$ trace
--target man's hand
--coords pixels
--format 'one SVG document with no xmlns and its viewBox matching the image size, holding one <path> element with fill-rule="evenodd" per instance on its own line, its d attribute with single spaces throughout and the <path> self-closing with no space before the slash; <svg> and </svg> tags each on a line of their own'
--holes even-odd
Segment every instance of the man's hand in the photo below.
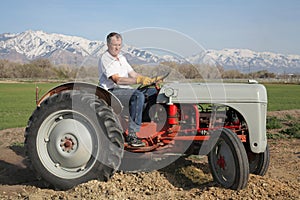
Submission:
<svg viewBox="0 0 300 200">
<path fill-rule="evenodd" d="M 149 85 L 155 81 L 149 77 L 145 76 L 138 76 L 136 80 L 136 83 L 139 84 L 145 85 Z"/>
<path fill-rule="evenodd" d="M 151 80 L 154 84 L 155 81 L 155 83 L 159 83 L 163 82 L 163 78 L 165 77 L 159 76 L 156 77 L 151 79 Z"/>
</svg>

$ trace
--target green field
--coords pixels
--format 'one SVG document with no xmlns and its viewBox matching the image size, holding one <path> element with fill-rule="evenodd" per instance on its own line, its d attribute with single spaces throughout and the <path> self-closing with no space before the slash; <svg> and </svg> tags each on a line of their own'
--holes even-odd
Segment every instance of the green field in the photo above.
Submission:
<svg viewBox="0 0 300 200">
<path fill-rule="evenodd" d="M 51 88 L 58 84 L 56 83 L 41 83 L 37 84 L 33 83 L 0 83 L 0 130 L 8 128 L 17 127 L 25 127 L 30 116 L 34 110 L 36 106 L 35 100 L 35 96 L 36 86 L 38 86 L 41 94 L 47 92 Z"/>
<path fill-rule="evenodd" d="M 266 90 L 267 88 L 268 98 L 268 111 L 287 110 L 296 109 L 300 109 L 300 85 L 292 84 L 265 84 Z"/>
<path fill-rule="evenodd" d="M 43 94 L 51 88 L 59 84 L 57 83 L 37 83 L 39 84 L 31 83 L 0 83 L 0 130 L 8 128 L 19 127 L 25 127 L 30 116 L 35 108 L 35 89 L 37 85 L 40 90 L 40 94 Z M 268 84 L 264 86 L 266 86 L 268 94 L 268 111 L 281 110 L 300 109 L 300 85 L 273 84 Z"/>
</svg>

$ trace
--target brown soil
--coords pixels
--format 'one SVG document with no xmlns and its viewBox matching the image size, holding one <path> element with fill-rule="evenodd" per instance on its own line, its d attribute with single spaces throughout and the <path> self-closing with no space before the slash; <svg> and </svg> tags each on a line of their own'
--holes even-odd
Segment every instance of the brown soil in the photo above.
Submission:
<svg viewBox="0 0 300 200">
<path fill-rule="evenodd" d="M 246 189 L 235 191 L 219 187 L 212 179 L 207 162 L 206 157 L 202 158 L 197 157 L 181 158 L 177 161 L 164 169 L 158 171 L 134 173 L 126 173 L 118 172 L 107 182 L 101 182 L 94 180 L 87 182 L 67 191 L 57 191 L 47 188 L 42 187 L 41 181 L 37 180 L 32 172 L 23 164 L 24 156 L 23 138 L 24 128 L 14 128 L 0 131 L 0 199 L 28 199 L 32 200 L 49 199 L 157 199 L 299 199 L 300 195 L 300 139 L 291 139 L 269 140 L 271 160 L 268 172 L 264 177 L 251 175 Z M 287 113 L 297 119 L 300 119 L 300 110 L 295 111 L 284 111 L 267 113 L 270 115 L 280 117 L 286 117 Z"/>
</svg>

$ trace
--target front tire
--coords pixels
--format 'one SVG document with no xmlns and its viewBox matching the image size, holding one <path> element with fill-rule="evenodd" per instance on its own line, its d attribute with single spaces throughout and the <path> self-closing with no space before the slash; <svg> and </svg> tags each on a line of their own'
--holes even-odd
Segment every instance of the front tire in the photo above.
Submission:
<svg viewBox="0 0 300 200">
<path fill-rule="evenodd" d="M 210 167 L 214 180 L 218 183 L 223 187 L 238 190 L 245 188 L 248 182 L 249 174 L 249 166 L 246 152 L 244 147 L 242 143 L 235 133 L 228 129 L 220 129 L 220 136 L 217 141 L 215 145 L 208 155 L 208 159 Z M 212 134 L 218 134 L 217 132 Z"/>
<path fill-rule="evenodd" d="M 267 144 L 265 151 L 261 153 L 253 153 L 248 144 L 248 147 L 246 147 L 247 151 L 248 160 L 249 164 L 249 169 L 251 174 L 253 174 L 263 176 L 265 175 L 268 169 L 270 161 L 270 157 L 269 148 Z"/>
<path fill-rule="evenodd" d="M 120 127 L 114 116 L 112 109 L 102 100 L 97 98 L 97 96 L 76 91 L 67 91 L 48 97 L 34 112 L 29 120 L 25 135 L 25 144 L 28 160 L 36 174 L 52 185 L 57 189 L 61 189 L 65 190 L 73 187 L 79 184 L 93 179 L 108 180 L 119 167 L 123 153 L 124 141 Z"/>
</svg>

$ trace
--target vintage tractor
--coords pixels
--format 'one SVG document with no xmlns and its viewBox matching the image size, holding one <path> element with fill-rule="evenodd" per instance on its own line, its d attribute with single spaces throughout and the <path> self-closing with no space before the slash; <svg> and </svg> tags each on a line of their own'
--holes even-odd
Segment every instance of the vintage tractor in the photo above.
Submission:
<svg viewBox="0 0 300 200">
<path fill-rule="evenodd" d="M 131 147 L 124 140 L 127 130 L 128 115 L 125 106 L 110 92 L 92 84 L 80 82 L 72 82 L 60 85 L 50 90 L 37 101 L 37 107 L 29 120 L 25 135 L 25 144 L 29 164 L 38 176 L 55 188 L 65 190 L 92 179 L 107 180 L 118 170 L 151 170 L 161 167 L 175 160 L 180 156 L 199 155 L 207 155 L 213 179 L 223 187 L 238 190 L 246 187 L 250 173 L 264 175 L 268 169 L 269 161 L 269 150 L 267 145 L 266 128 L 267 94 L 264 86 L 259 84 L 189 83 L 165 83 L 161 88 L 157 88 L 157 97 L 156 104 L 151 107 L 147 120 L 143 121 L 141 131 L 137 134 L 147 146 L 141 147 Z M 137 163 L 143 158 L 143 166 Z"/>
</svg>

